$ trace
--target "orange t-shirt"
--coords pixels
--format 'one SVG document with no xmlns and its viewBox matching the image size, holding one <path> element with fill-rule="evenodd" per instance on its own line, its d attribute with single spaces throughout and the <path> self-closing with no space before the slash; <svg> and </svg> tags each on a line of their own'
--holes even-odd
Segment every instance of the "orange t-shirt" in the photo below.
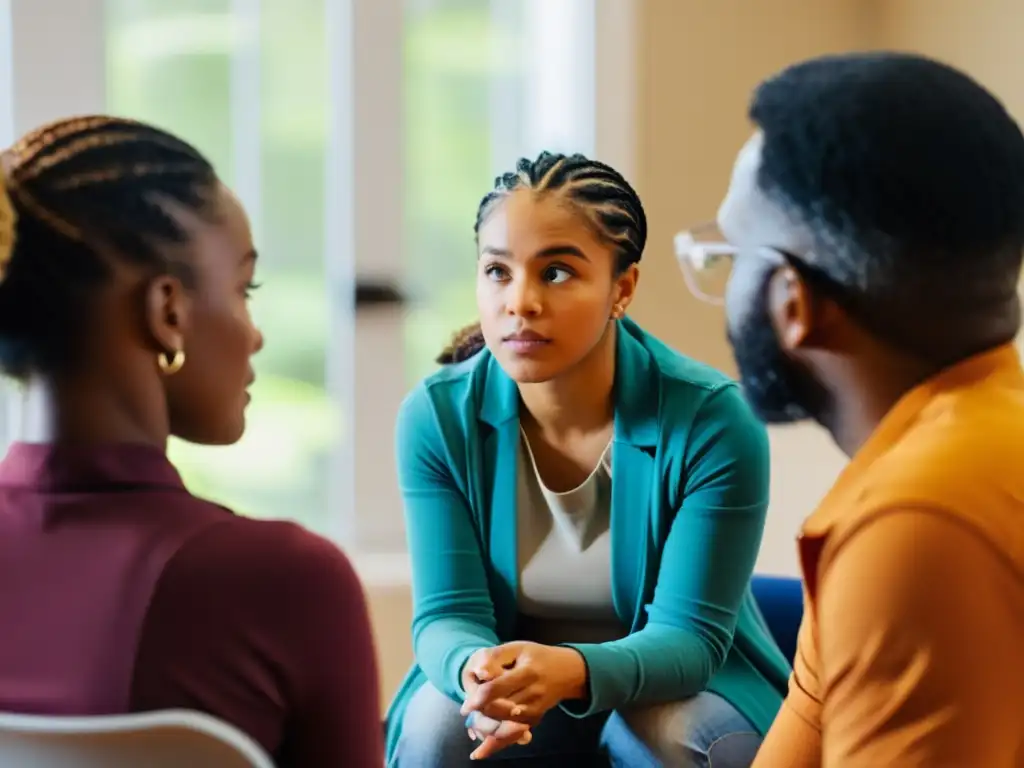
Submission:
<svg viewBox="0 0 1024 768">
<path fill-rule="evenodd" d="M 788 696 L 755 761 L 755 768 L 888 768 L 1021 768 L 1024 764 L 1024 375 L 1015 348 L 1007 345 L 955 365 L 905 395 L 887 415 L 804 526 L 798 543 L 804 580 L 805 612 Z"/>
</svg>

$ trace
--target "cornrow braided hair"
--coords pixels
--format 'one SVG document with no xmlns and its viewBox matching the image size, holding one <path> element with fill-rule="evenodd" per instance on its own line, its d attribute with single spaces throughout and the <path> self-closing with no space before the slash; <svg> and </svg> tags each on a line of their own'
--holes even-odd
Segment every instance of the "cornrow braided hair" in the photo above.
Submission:
<svg viewBox="0 0 1024 768">
<path fill-rule="evenodd" d="M 120 259 L 179 277 L 188 284 L 195 278 L 187 263 L 170 257 L 164 246 L 187 243 L 188 235 L 171 211 L 184 210 L 210 219 L 218 180 L 210 163 L 192 146 L 163 130 L 132 120 L 98 115 L 65 119 L 35 129 L 2 154 L 3 189 L 0 195 L 0 368 L 13 377 L 24 378 L 33 373 L 49 373 L 72 364 L 91 296 L 109 274 L 114 260 Z"/>
<path fill-rule="evenodd" d="M 639 196 L 623 176 L 610 166 L 579 154 L 567 155 L 543 151 L 535 160 L 523 158 L 517 162 L 515 170 L 497 177 L 492 190 L 481 200 L 473 231 L 478 235 L 481 226 L 497 205 L 512 192 L 526 188 L 536 193 L 561 196 L 579 212 L 598 235 L 615 247 L 617 255 L 616 271 L 620 273 L 641 260 L 647 237 L 647 220 Z M 459 331 L 436 360 L 439 364 L 455 363 L 471 357 L 484 348 L 484 339 L 478 322 Z"/>
</svg>

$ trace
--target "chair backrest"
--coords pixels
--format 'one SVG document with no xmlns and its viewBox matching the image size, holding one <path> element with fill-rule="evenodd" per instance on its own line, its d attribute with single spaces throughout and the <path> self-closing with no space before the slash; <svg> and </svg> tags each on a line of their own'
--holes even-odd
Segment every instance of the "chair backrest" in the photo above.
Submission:
<svg viewBox="0 0 1024 768">
<path fill-rule="evenodd" d="M 168 710 L 154 712 L 112 716 L 68 717 L 0 713 L 0 766 L 23 766 L 27 768 L 208 768 L 273 768 L 273 763 L 259 745 L 236 728 L 206 714 L 183 710 Z"/>
<path fill-rule="evenodd" d="M 803 594 L 800 580 L 795 578 L 759 575 L 755 575 L 751 583 L 752 593 L 775 641 L 792 666 L 795 657 L 798 631 L 803 615 Z"/>
</svg>

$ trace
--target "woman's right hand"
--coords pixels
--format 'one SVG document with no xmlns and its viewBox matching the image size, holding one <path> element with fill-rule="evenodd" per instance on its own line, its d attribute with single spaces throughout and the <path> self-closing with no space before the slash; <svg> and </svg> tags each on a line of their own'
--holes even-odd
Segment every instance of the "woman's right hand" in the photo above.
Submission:
<svg viewBox="0 0 1024 768">
<path fill-rule="evenodd" d="M 462 685 L 468 701 L 481 684 L 493 681 L 505 672 L 514 668 L 518 657 L 517 648 L 514 643 L 505 645 L 481 649 L 472 654 L 463 667 L 462 676 Z M 524 719 L 520 719 L 521 709 L 511 701 L 497 699 L 490 703 L 488 715 L 494 719 L 506 719 L 530 723 Z"/>
</svg>

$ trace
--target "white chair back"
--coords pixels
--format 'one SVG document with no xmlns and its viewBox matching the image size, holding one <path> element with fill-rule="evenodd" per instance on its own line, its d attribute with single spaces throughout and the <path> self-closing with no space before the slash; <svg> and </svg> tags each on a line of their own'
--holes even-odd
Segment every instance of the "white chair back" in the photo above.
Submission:
<svg viewBox="0 0 1024 768">
<path fill-rule="evenodd" d="M 60 717 L 0 713 L 0 765 L 22 768 L 273 768 L 273 762 L 256 742 L 233 726 L 203 713 L 181 710 L 167 710 L 114 716 Z"/>
</svg>

